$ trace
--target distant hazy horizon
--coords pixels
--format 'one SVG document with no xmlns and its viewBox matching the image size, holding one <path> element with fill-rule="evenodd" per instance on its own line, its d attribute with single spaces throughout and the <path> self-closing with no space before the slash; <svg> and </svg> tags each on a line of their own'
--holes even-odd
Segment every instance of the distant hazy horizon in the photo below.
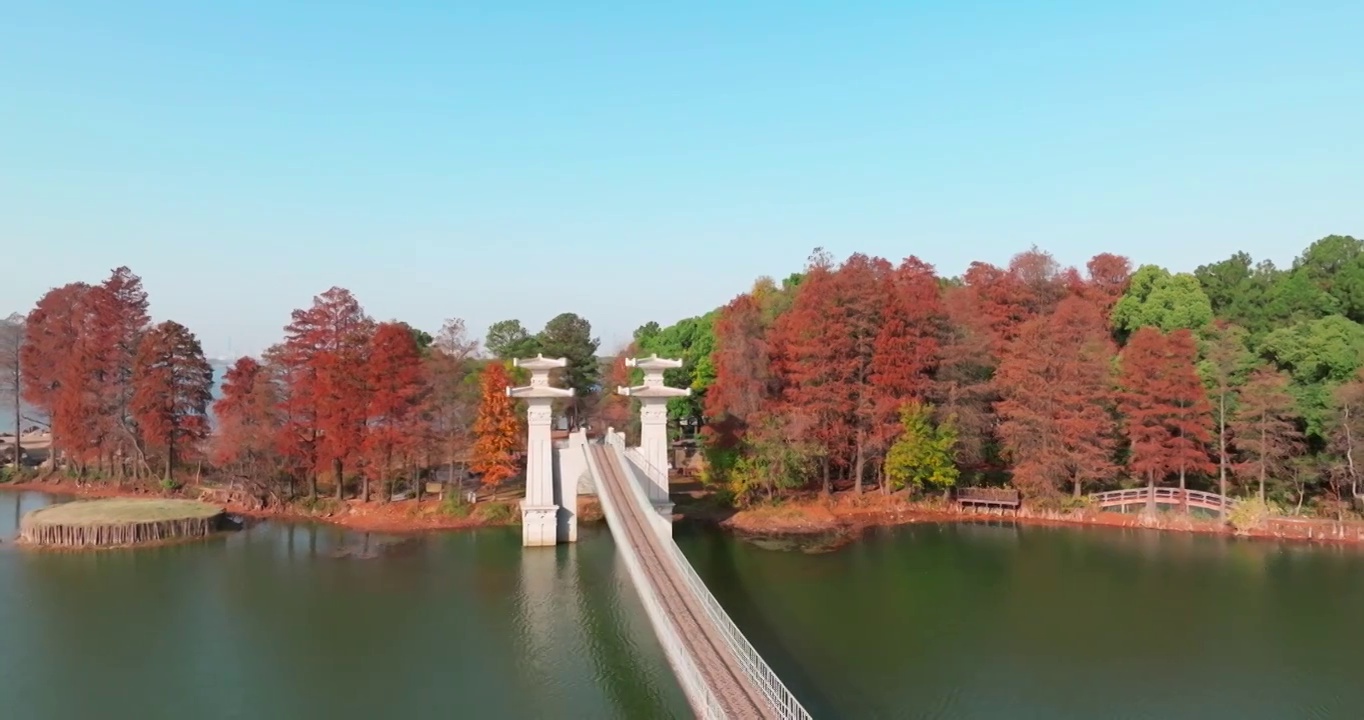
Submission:
<svg viewBox="0 0 1364 720">
<path fill-rule="evenodd" d="M 0 396 L 0 433 L 14 432 L 14 419 L 13 398 L 9 395 Z M 230 366 L 230 362 L 219 359 L 209 359 L 214 371 L 214 380 L 212 388 L 213 398 L 219 397 L 222 377 L 226 369 Z M 26 403 L 21 403 L 21 414 L 27 417 L 42 418 L 45 422 L 45 416 Z M 26 421 L 25 428 L 30 424 Z"/>
</svg>

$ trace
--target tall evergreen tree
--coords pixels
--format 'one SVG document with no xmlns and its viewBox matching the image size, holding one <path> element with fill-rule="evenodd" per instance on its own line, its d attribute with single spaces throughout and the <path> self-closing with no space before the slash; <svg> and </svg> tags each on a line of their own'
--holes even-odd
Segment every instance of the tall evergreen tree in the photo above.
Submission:
<svg viewBox="0 0 1364 720">
<path fill-rule="evenodd" d="M 154 326 L 140 341 L 131 374 L 135 381 L 129 404 L 130 412 L 150 447 L 164 453 L 164 480 L 173 482 L 176 461 L 197 450 L 196 445 L 206 438 L 209 430 L 208 411 L 212 398 L 213 370 L 205 358 L 198 339 L 185 327 L 170 320 Z"/>
</svg>

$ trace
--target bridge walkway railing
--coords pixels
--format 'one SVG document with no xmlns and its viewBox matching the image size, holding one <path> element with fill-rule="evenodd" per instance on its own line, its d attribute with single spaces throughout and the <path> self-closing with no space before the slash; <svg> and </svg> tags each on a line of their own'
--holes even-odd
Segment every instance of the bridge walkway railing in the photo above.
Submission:
<svg viewBox="0 0 1364 720">
<path fill-rule="evenodd" d="M 1216 510 L 1229 508 L 1234 500 L 1216 493 L 1193 490 L 1182 490 L 1178 488 L 1156 487 L 1154 491 L 1155 502 L 1159 504 L 1186 504 Z M 1144 487 L 1089 494 L 1090 502 L 1100 506 L 1114 506 L 1145 503 L 1151 497 L 1152 489 Z"/>
<path fill-rule="evenodd" d="M 707 618 L 720 633 L 752 686 L 760 691 L 775 716 L 784 720 L 809 720 L 810 715 L 794 695 L 737 626 L 706 585 L 669 533 L 660 533 L 660 546 L 675 565 L 689 592 L 700 605 Z M 642 454 L 625 447 L 623 435 L 608 430 L 604 443 L 617 452 L 624 469 L 633 465 L 646 474 L 663 472 L 647 463 Z M 631 498 L 640 510 L 650 515 L 657 516 L 638 478 L 628 478 L 626 483 L 632 486 Z"/>
</svg>

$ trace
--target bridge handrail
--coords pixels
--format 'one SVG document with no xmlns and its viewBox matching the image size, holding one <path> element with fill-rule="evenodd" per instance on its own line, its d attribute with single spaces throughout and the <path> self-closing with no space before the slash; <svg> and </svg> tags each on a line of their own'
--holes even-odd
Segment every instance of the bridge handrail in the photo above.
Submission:
<svg viewBox="0 0 1364 720">
<path fill-rule="evenodd" d="M 809 714 L 743 634 L 697 573 L 689 560 L 670 536 L 660 539 L 666 552 L 671 555 L 689 589 L 700 602 L 707 615 L 719 630 L 750 680 L 763 694 L 779 717 L 788 720 L 811 720 Z M 624 450 L 624 442 L 621 435 L 608 430 L 607 443 Z M 641 492 L 633 494 L 647 512 L 653 512 L 652 506 L 642 492 L 642 487 Z M 656 468 L 643 461 L 642 466 L 645 470 L 657 472 Z M 631 457 L 633 463 L 637 458 Z"/>
<path fill-rule="evenodd" d="M 1192 490 L 1181 490 L 1177 488 L 1157 487 L 1154 491 L 1154 500 L 1176 501 L 1187 500 L 1204 503 L 1218 507 L 1229 507 L 1233 499 L 1211 492 Z M 1089 496 L 1092 501 L 1100 504 L 1130 500 L 1134 501 L 1145 501 L 1152 495 L 1151 488 L 1141 487 L 1094 493 Z"/>
<path fill-rule="evenodd" d="M 667 472 L 658 468 L 650 462 L 638 448 L 628 447 L 624 444 L 623 434 L 615 432 L 612 428 L 608 428 L 606 435 L 607 444 L 619 450 L 623 456 L 645 473 L 648 479 L 652 481 L 657 487 L 668 488 L 669 477 Z M 646 502 L 646 507 L 652 507 L 652 501 L 648 496 L 649 492 L 645 489 L 642 496 Z M 668 522 L 672 522 L 669 517 Z"/>
<path fill-rule="evenodd" d="M 629 459 L 636 464 L 650 476 L 649 479 L 657 483 L 660 483 L 660 487 L 668 488 L 668 476 L 666 472 L 659 469 L 648 460 L 638 448 L 625 448 L 624 452 Z"/>
<path fill-rule="evenodd" d="M 673 540 L 668 539 L 664 546 L 674 558 L 688 587 L 700 601 L 707 614 L 723 635 L 752 683 L 761 691 L 780 718 L 795 720 L 810 720 L 809 714 L 738 628 L 696 572 L 693 566 Z"/>
<path fill-rule="evenodd" d="M 622 558 L 625 562 L 661 645 L 690 701 L 694 704 L 699 716 L 705 720 L 725 720 L 724 708 L 709 687 L 691 655 L 686 648 L 677 629 L 652 588 L 646 580 L 646 573 L 640 562 L 636 550 L 625 541 L 623 531 L 620 540 Z M 622 509 L 616 507 L 610 485 L 601 479 L 601 471 L 588 444 L 584 443 L 582 447 L 589 470 L 598 481 L 599 491 L 598 496 L 605 514 L 614 528 L 623 528 Z M 628 484 L 638 486 L 633 481 Z"/>
</svg>

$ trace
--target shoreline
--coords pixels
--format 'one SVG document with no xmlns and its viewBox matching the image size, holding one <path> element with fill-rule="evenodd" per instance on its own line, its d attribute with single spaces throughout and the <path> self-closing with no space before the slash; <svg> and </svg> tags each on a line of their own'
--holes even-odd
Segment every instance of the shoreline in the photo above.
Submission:
<svg viewBox="0 0 1364 720">
<path fill-rule="evenodd" d="M 291 522 L 319 522 L 355 531 L 400 534 L 512 526 L 517 523 L 497 518 L 488 518 L 473 510 L 463 518 L 440 511 L 441 500 L 435 497 L 426 498 L 419 504 L 412 499 L 389 502 L 374 500 L 367 503 L 354 499 L 339 501 L 319 495 L 319 500 L 337 504 L 340 509 L 332 512 L 318 512 L 292 505 L 264 508 L 254 508 L 231 502 L 203 501 L 223 508 L 228 514 L 259 520 L 279 520 Z M 23 482 L 0 484 L 0 490 L 35 492 L 88 499 L 99 498 L 171 498 L 198 499 L 193 493 L 166 493 L 143 487 L 96 484 L 78 485 L 64 478 L 60 481 L 31 480 Z M 490 500 L 474 506 L 508 506 L 505 502 Z"/>
<path fill-rule="evenodd" d="M 926 523 L 1005 522 L 1021 525 L 1060 527 L 1102 527 L 1140 529 L 1305 543 L 1364 546 L 1364 522 L 1280 517 L 1279 522 L 1293 530 L 1264 528 L 1241 532 L 1217 521 L 1166 512 L 1151 520 L 1138 513 L 1096 511 L 995 514 L 963 511 L 932 501 L 908 502 L 901 496 L 836 494 L 828 499 L 815 496 L 789 500 L 780 504 L 739 510 L 712 505 L 703 493 L 674 491 L 674 521 L 712 526 L 737 536 L 798 538 L 838 535 L 850 542 L 867 529 Z M 230 514 L 255 519 L 323 523 L 359 532 L 403 534 L 518 526 L 514 501 L 484 500 L 462 517 L 441 512 L 441 500 L 433 497 L 418 503 L 414 500 L 360 502 L 357 498 L 340 501 L 338 511 L 318 512 L 292 505 L 258 509 L 234 503 L 211 502 Z M 78 485 L 68 479 L 0 484 L 0 488 L 83 498 L 195 498 L 192 493 L 167 493 L 144 487 L 95 484 Z M 579 523 L 605 521 L 599 503 L 593 496 L 580 496 Z M 511 508 L 510 517 L 485 517 L 476 508 L 493 506 Z M 339 501 L 324 499 L 334 506 Z"/>
<path fill-rule="evenodd" d="M 1138 513 L 1122 513 L 1105 511 L 990 513 L 964 511 L 934 502 L 907 502 L 902 497 L 866 494 L 860 497 L 836 493 L 832 498 L 802 498 L 777 505 L 727 511 L 704 507 L 704 499 L 691 497 L 694 513 L 680 512 L 686 520 L 712 524 L 739 535 L 754 537 L 782 537 L 794 539 L 841 533 L 853 541 L 857 535 L 869 529 L 925 523 L 1003 522 L 1026 526 L 1067 527 L 1107 527 L 1222 536 L 1301 543 L 1364 546 L 1364 522 L 1284 517 L 1276 519 L 1281 527 L 1263 527 L 1241 532 L 1217 520 L 1179 514 L 1175 511 L 1163 512 L 1153 519 Z"/>
</svg>

